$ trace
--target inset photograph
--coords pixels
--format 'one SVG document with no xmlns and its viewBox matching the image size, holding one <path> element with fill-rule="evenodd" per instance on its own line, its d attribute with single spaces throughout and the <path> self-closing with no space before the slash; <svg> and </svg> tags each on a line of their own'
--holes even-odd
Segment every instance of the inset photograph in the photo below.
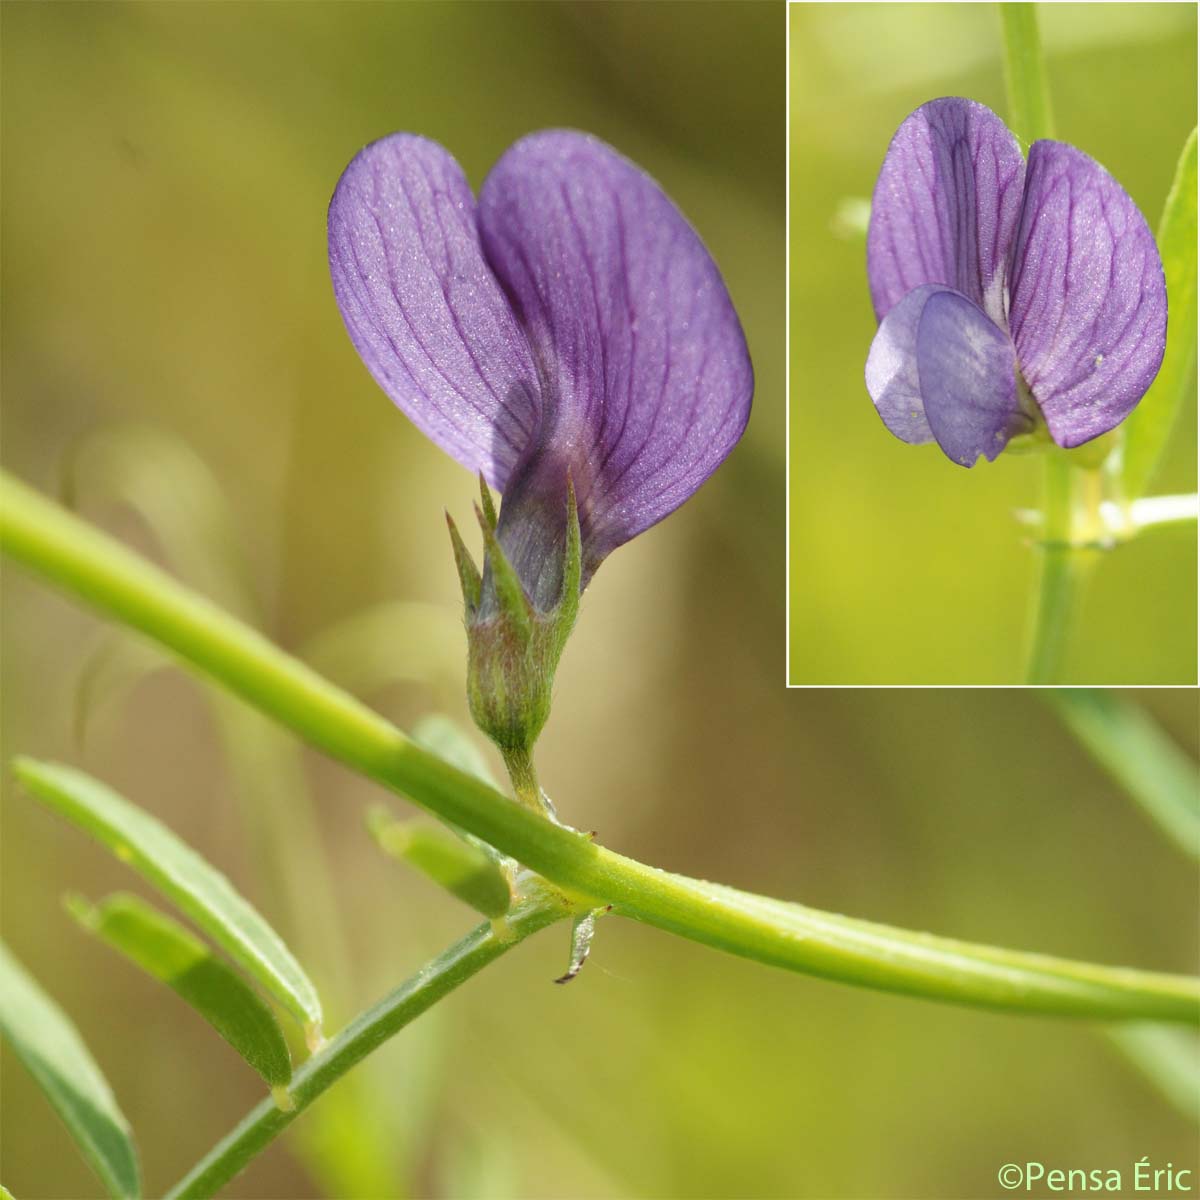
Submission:
<svg viewBox="0 0 1200 1200">
<path fill-rule="evenodd" d="M 792 685 L 1193 684 L 1197 678 L 1196 173 L 1196 11 L 1193 5 L 798 4 L 790 8 L 790 297 L 788 679 Z"/>
</svg>

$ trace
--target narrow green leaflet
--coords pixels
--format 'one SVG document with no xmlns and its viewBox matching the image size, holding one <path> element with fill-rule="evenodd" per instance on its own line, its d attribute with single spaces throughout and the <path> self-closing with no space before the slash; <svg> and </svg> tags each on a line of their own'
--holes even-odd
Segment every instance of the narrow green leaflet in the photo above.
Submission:
<svg viewBox="0 0 1200 1200">
<path fill-rule="evenodd" d="M 579 905 L 614 905 L 615 913 L 762 963 L 854 984 L 959 1003 L 1062 1015 L 1197 1023 L 1200 1018 L 1200 979 L 1080 962 L 975 944 L 887 927 L 673 875 L 613 852 L 579 833 L 545 819 L 448 765 L 243 623 L 212 605 L 146 561 L 0 470 L 0 548 L 39 575 L 102 612 L 140 630 L 339 761 L 416 802 L 444 821 L 465 828 L 526 865 Z M 487 929 L 485 947 L 500 944 Z M 378 1027 L 364 1016 L 365 1027 L 375 1036 Z M 330 1064 L 329 1050 L 317 1064 Z"/>
<path fill-rule="evenodd" d="M 291 1078 L 291 1060 L 284 1034 L 271 1009 L 249 985 L 176 920 L 158 912 L 136 896 L 122 893 L 106 898 L 94 907 L 79 897 L 69 897 L 66 906 L 81 925 L 167 986 L 198 1011 L 272 1088 L 285 1089 Z"/>
<path fill-rule="evenodd" d="M 71 1021 L 0 943 L 0 1030 L 37 1081 L 111 1196 L 121 1198 L 140 1196 L 140 1173 L 131 1131 L 107 1083 Z"/>
<path fill-rule="evenodd" d="M 379 846 L 390 856 L 413 867 L 482 914 L 491 918 L 499 918 L 507 913 L 512 900 L 508 879 L 494 858 L 473 844 L 442 828 L 394 819 L 385 805 L 367 811 L 368 827 Z"/>
<path fill-rule="evenodd" d="M 1126 421 L 1122 471 L 1125 495 L 1131 501 L 1146 493 L 1175 421 L 1189 395 L 1194 404 L 1193 378 L 1196 360 L 1197 292 L 1197 135 L 1194 129 L 1183 149 L 1156 236 L 1165 272 L 1168 303 L 1167 341 L 1163 363 L 1153 385 Z"/>
<path fill-rule="evenodd" d="M 310 1044 L 319 1039 L 322 1014 L 317 991 L 284 943 L 258 912 L 238 894 L 226 878 L 154 818 L 87 775 L 68 767 L 22 758 L 14 762 L 14 772 L 31 793 L 104 844 L 170 900 L 305 1025 Z"/>
<path fill-rule="evenodd" d="M 1200 769 L 1141 708 L 1110 692 L 1093 689 L 1045 689 L 1041 694 L 1095 759 L 1185 853 L 1200 861 Z"/>
</svg>

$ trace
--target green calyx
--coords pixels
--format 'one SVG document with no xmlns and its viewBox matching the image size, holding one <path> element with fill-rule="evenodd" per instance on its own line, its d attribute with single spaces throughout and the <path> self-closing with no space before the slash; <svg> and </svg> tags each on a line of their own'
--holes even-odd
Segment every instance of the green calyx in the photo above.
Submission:
<svg viewBox="0 0 1200 1200">
<path fill-rule="evenodd" d="M 484 572 L 479 572 L 452 520 L 447 517 L 464 600 L 469 653 L 467 687 L 471 714 L 478 727 L 495 743 L 504 758 L 520 800 L 539 811 L 553 811 L 537 784 L 531 761 L 532 748 L 549 716 L 555 671 L 578 614 L 582 568 L 581 534 L 573 481 L 567 480 L 567 518 L 561 588 L 558 602 L 547 612 L 533 605 L 519 577 L 498 541 L 496 512 L 485 482 L 480 478 L 482 504 L 475 507 L 485 547 Z M 483 604 L 486 588 L 495 603 Z"/>
</svg>

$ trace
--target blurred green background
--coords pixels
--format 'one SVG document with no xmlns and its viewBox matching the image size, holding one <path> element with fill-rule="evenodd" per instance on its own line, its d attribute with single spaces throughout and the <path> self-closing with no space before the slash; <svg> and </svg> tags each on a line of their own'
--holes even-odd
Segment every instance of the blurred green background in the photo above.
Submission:
<svg viewBox="0 0 1200 1200">
<path fill-rule="evenodd" d="M 933 446 L 907 447 L 884 430 L 865 390 L 862 368 L 875 330 L 865 271 L 865 210 L 890 139 L 904 117 L 926 100 L 945 95 L 967 95 L 1006 115 L 999 14 L 991 4 L 804 4 L 791 7 L 791 325 L 790 680 L 795 683 L 874 684 L 1021 683 L 1033 558 L 1012 511 L 1040 503 L 1040 456 L 1007 456 L 964 472 Z M 1156 228 L 1184 140 L 1196 123 L 1196 8 L 1194 4 L 1038 4 L 1057 136 L 1080 147 L 1113 172 Z M 1106 684 L 1195 683 L 1197 658 L 1197 531 L 1185 528 L 1144 537 L 1105 556 L 1084 599 L 1063 669 L 1068 682 Z M 1196 407 L 1193 401 L 1176 427 L 1168 455 L 1152 486 L 1155 494 L 1196 491 Z"/>
<path fill-rule="evenodd" d="M 759 384 L 749 435 L 727 464 L 679 514 L 612 557 L 589 589 L 539 751 L 543 780 L 567 822 L 597 830 L 603 843 L 669 868 L 892 923 L 1099 960 L 1186 971 L 1196 964 L 1195 872 L 1102 776 L 1030 693 L 784 691 L 784 10 L 778 5 L 8 5 L 3 6 L 3 453 L 8 468 L 52 493 L 71 480 L 77 507 L 345 682 L 406 727 L 432 707 L 465 717 L 457 588 L 441 507 L 466 522 L 474 483 L 399 417 L 355 357 L 333 303 L 325 265 L 324 210 L 338 173 L 362 142 L 399 127 L 421 131 L 451 147 L 475 183 L 516 135 L 552 123 L 593 129 L 652 171 L 692 219 L 722 266 L 749 336 Z M 628 923 L 605 922 L 581 979 L 556 989 L 568 953 L 564 930 L 533 940 L 406 1031 L 319 1103 L 226 1193 L 238 1197 L 955 1197 L 992 1194 L 997 1166 L 1014 1158 L 1125 1165 L 1144 1155 L 1186 1164 L 1195 1132 L 1085 1025 L 978 1013 L 838 987 L 739 961 Z M 131 642 L 12 568 L 4 571 L 3 749 L 81 764 L 163 819 L 222 868 L 286 936 L 321 987 L 335 1027 L 473 924 L 472 914 L 378 855 L 361 819 L 381 793 L 171 669 L 152 672 Z M 6 786 L 1 864 L 5 940 L 80 1026 L 139 1136 L 149 1196 L 160 1192 L 260 1098 L 259 1080 L 180 1002 L 79 932 L 59 907 L 66 889 L 96 896 L 132 883 L 124 867 Z M 47 1104 L 5 1051 L 2 1179 L 23 1200 L 100 1194 Z M 1144 701 L 1193 755 L 1198 748 L 1195 694 L 1156 692 Z M 861 50 L 827 11 L 827 52 Z M 851 126 L 868 93 L 818 121 Z M 837 584 L 811 575 L 814 597 Z"/>
</svg>

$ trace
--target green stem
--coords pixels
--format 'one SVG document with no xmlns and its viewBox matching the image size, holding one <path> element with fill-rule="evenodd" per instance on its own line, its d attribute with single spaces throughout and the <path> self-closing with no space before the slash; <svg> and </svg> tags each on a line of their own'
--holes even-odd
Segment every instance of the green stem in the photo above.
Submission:
<svg viewBox="0 0 1200 1200">
<path fill-rule="evenodd" d="M 547 812 L 546 803 L 538 781 L 531 754 L 526 750 L 502 750 L 502 756 L 518 799 L 523 804 L 536 813 L 541 814 Z"/>
<path fill-rule="evenodd" d="M 233 1178 L 340 1077 L 431 1006 L 532 934 L 569 915 L 567 907 L 546 899 L 533 902 L 511 915 L 504 936 L 497 936 L 491 924 L 483 924 L 438 956 L 393 992 L 357 1018 L 295 1072 L 288 1092 L 293 1106 L 285 1112 L 270 1098 L 263 1099 L 230 1133 L 213 1147 L 165 1196 L 164 1200 L 210 1197 Z"/>
<path fill-rule="evenodd" d="M 865 986 L 992 1008 L 1081 1016 L 1200 1021 L 1200 980 L 1082 963 L 944 939 L 826 913 L 666 873 L 604 849 L 586 837 L 534 813 L 417 746 L 391 724 L 250 629 L 113 540 L 16 481 L 0 473 L 0 548 L 74 595 L 153 638 L 335 758 L 478 837 L 545 877 L 582 905 L 597 908 L 612 903 L 619 913 L 702 943 L 769 964 Z"/>
<path fill-rule="evenodd" d="M 1004 39 L 1004 73 L 1009 102 L 1009 126 L 1026 146 L 1038 139 L 1052 137 L 1053 129 L 1048 83 L 1037 23 L 1036 5 L 1031 3 L 999 3 Z"/>
<path fill-rule="evenodd" d="M 1062 682 L 1063 667 L 1071 625 L 1090 567 L 1103 540 L 1098 471 L 1073 466 L 1061 451 L 1047 451 L 1041 539 L 1036 549 L 1040 557 L 1035 579 L 1026 680 L 1030 684 L 1052 684 Z"/>
</svg>

